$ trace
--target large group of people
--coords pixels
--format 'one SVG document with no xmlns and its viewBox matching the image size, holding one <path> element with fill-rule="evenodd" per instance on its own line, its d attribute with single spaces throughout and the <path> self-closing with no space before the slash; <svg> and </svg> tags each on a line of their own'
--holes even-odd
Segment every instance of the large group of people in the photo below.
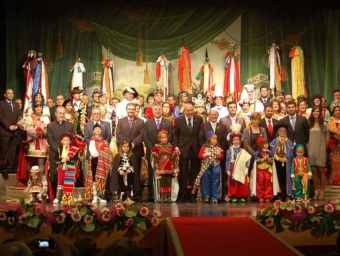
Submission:
<svg viewBox="0 0 340 256">
<path fill-rule="evenodd" d="M 121 97 L 108 98 L 106 94 L 95 90 L 90 97 L 77 87 L 71 89 L 69 98 L 57 94 L 55 101 L 51 98 L 45 100 L 44 95 L 37 93 L 27 109 L 23 109 L 21 99 L 14 100 L 13 90 L 7 89 L 0 104 L 0 170 L 5 180 L 9 173 L 16 173 L 19 181 L 32 185 L 32 174 L 43 180 L 44 195 L 34 200 L 49 200 L 55 203 L 70 203 L 76 199 L 74 192 L 76 186 L 85 186 L 86 193 L 93 203 L 111 201 L 116 194 L 118 200 L 173 202 L 196 201 L 199 191 L 204 202 L 216 203 L 222 201 L 245 202 L 249 199 L 267 203 L 277 197 L 283 200 L 295 198 L 299 200 L 310 199 L 324 199 L 324 185 L 340 183 L 340 90 L 334 90 L 331 102 L 327 107 L 325 98 L 318 94 L 313 95 L 309 101 L 303 94 L 295 99 L 281 90 L 271 92 L 265 85 L 256 90 L 254 85 L 245 85 L 238 100 L 231 95 L 220 95 L 215 92 L 204 92 L 196 96 L 183 91 L 176 96 L 172 94 L 164 95 L 162 90 L 158 89 L 146 96 L 139 95 L 135 88 L 125 87 Z M 142 198 L 144 186 L 148 188 L 147 198 Z"/>
</svg>

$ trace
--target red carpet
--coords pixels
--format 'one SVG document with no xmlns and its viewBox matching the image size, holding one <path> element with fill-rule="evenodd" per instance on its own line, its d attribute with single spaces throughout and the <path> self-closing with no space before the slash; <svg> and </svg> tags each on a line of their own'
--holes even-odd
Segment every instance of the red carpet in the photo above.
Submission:
<svg viewBox="0 0 340 256">
<path fill-rule="evenodd" d="M 278 240 L 269 232 L 249 217 L 173 217 L 171 221 L 177 233 L 184 255 L 188 256 L 192 255 L 196 256 L 203 255 L 268 255 L 283 256 L 298 255 L 298 251 L 294 251 Z"/>
</svg>

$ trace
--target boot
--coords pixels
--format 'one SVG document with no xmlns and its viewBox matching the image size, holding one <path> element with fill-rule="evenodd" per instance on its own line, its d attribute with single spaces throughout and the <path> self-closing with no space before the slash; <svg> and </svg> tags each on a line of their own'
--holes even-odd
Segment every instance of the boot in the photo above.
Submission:
<svg viewBox="0 0 340 256">
<path fill-rule="evenodd" d="M 98 199 L 99 203 L 107 203 L 107 201 L 108 200 L 104 199 L 104 193 L 100 193 L 100 196 L 99 194 Z"/>
<path fill-rule="evenodd" d="M 62 186 L 58 186 L 57 189 L 57 193 L 55 198 L 53 202 L 53 204 L 59 204 L 61 202 L 62 198 L 62 192 L 63 188 Z"/>
<path fill-rule="evenodd" d="M 93 189 L 92 194 L 93 192 L 93 198 L 92 203 L 97 203 L 99 198 L 98 199 L 98 194 L 97 189 L 95 181 L 92 186 L 92 191 Z"/>
</svg>

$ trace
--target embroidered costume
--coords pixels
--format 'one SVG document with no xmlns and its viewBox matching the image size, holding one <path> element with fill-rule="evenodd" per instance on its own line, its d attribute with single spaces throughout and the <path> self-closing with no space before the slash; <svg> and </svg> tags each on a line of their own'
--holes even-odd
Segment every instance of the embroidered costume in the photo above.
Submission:
<svg viewBox="0 0 340 256">
<path fill-rule="evenodd" d="M 335 136 L 335 135 L 332 131 L 340 130 L 340 122 L 335 120 L 334 117 L 330 117 L 328 122 L 330 134 L 329 148 L 330 148 L 331 171 L 330 178 L 333 183 L 339 183 L 340 181 L 340 143 L 339 136 Z"/>
<path fill-rule="evenodd" d="M 276 168 L 274 162 L 273 154 L 268 150 L 260 150 L 255 153 L 254 159 L 254 163 L 250 178 L 250 185 L 251 195 L 254 196 L 260 200 L 260 202 L 264 201 L 268 202 L 272 200 L 273 196 L 276 196 L 279 191 L 279 186 L 277 177 Z M 265 160 L 263 158 L 267 153 L 270 157 Z"/>
<path fill-rule="evenodd" d="M 312 169 L 309 161 L 307 157 L 303 157 L 301 158 L 295 157 L 292 162 L 291 169 L 291 178 L 294 179 L 295 189 L 295 198 L 300 199 L 298 198 L 303 198 L 305 199 L 310 198 L 310 192 L 311 192 L 309 179 L 312 175 Z"/>
<path fill-rule="evenodd" d="M 48 187 L 48 183 L 45 175 L 43 175 L 39 167 L 40 166 L 33 166 L 30 171 L 31 174 L 29 179 L 28 182 L 26 190 L 30 195 L 30 201 L 31 203 L 40 202 L 45 202 L 48 197 L 47 193 Z"/>
<path fill-rule="evenodd" d="M 226 170 L 230 171 L 230 175 L 228 175 L 228 197 L 232 199 L 240 200 L 240 202 L 245 202 L 245 200 L 248 196 L 248 169 L 249 163 L 251 156 L 248 152 L 238 146 L 231 146 L 226 153 Z M 235 202 L 235 200 L 232 201 Z"/>
<path fill-rule="evenodd" d="M 201 196 L 205 203 L 210 200 L 209 199 L 213 202 L 217 202 L 221 197 L 221 171 L 220 162 L 224 157 L 222 151 L 223 150 L 216 146 L 202 146 L 199 153 L 199 157 L 201 160 L 201 168 L 199 173 L 195 181 L 194 185 L 194 189 L 201 187 Z M 208 154 L 209 156 L 205 158 L 203 156 L 204 153 Z M 221 153 L 217 155 L 218 148 Z"/>
<path fill-rule="evenodd" d="M 71 204 L 74 199 L 74 187 L 76 172 L 76 167 L 78 160 L 78 148 L 73 146 L 65 147 L 62 145 L 58 150 L 54 160 L 58 166 L 57 168 L 58 182 L 56 199 L 57 199 L 56 203 L 61 202 L 61 201 L 66 204 Z M 62 162 L 62 158 L 69 157 L 70 161 Z"/>
<path fill-rule="evenodd" d="M 96 139 L 93 135 L 89 144 L 89 148 L 91 155 L 89 161 L 88 173 L 87 174 L 85 184 L 86 193 L 92 198 L 93 196 L 93 202 L 98 200 L 98 195 L 103 196 L 104 194 L 108 175 L 112 161 L 112 155 L 110 150 L 109 145 L 105 139 L 101 137 Z"/>
<path fill-rule="evenodd" d="M 287 196 L 292 196 L 292 182 L 290 177 L 290 173 L 291 163 L 293 155 L 294 143 L 286 137 L 278 137 L 274 139 L 270 144 L 271 152 L 274 156 L 274 160 L 276 168 L 280 190 L 279 196 L 283 200 L 285 200 Z M 287 159 L 286 163 L 279 162 L 279 158 L 283 157 Z"/>
<path fill-rule="evenodd" d="M 156 201 L 165 202 L 171 202 L 172 184 L 172 178 L 178 174 L 179 170 L 179 157 L 176 152 L 175 147 L 169 143 L 167 144 L 156 144 L 154 148 L 152 149 L 151 154 L 151 163 L 153 167 L 154 171 L 159 170 L 160 172 L 160 178 L 154 173 L 154 179 L 153 190 L 155 195 L 154 197 Z"/>
</svg>

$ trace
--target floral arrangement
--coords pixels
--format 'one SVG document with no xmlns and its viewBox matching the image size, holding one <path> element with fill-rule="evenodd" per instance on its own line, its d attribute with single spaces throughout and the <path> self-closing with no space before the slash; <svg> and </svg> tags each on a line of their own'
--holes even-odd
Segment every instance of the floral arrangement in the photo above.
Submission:
<svg viewBox="0 0 340 256">
<path fill-rule="evenodd" d="M 322 205 L 316 204 L 312 205 L 307 201 L 308 200 L 296 203 L 293 201 L 283 202 L 279 200 L 276 200 L 273 205 L 261 210 L 260 214 L 256 216 L 257 220 L 270 229 L 276 229 L 276 232 L 280 232 L 286 229 L 297 231 L 309 229 L 315 234 L 320 233 L 328 233 L 330 234 L 340 230 L 340 201 L 337 199 Z"/>
<path fill-rule="evenodd" d="M 18 120 L 17 125 L 23 129 L 25 130 L 32 124 L 26 119 L 25 119 L 21 116 L 19 116 Z"/>
<path fill-rule="evenodd" d="M 26 130 L 29 134 L 29 136 L 35 139 L 37 139 L 43 136 L 47 133 L 47 125 L 45 122 L 38 119 L 36 117 L 32 118 L 33 114 L 27 118 L 23 118 L 20 116 L 18 120 L 17 124 L 21 129 Z"/>
<path fill-rule="evenodd" d="M 0 227 L 2 227 L 7 231 L 13 231 L 21 227 L 25 230 L 30 233 L 36 234 L 42 231 L 50 224 L 54 233 L 66 232 L 73 229 L 89 233 L 96 233 L 102 231 L 112 231 L 116 228 L 117 231 L 122 230 L 130 230 L 137 234 L 143 234 L 158 224 L 158 219 L 161 215 L 160 211 L 156 210 L 152 211 L 145 207 L 132 204 L 118 203 L 108 207 L 99 208 L 95 205 L 84 201 L 73 205 L 63 205 L 60 209 L 56 209 L 52 206 L 36 203 L 28 204 L 23 202 L 19 203 L 6 203 L 0 204 Z"/>
</svg>

